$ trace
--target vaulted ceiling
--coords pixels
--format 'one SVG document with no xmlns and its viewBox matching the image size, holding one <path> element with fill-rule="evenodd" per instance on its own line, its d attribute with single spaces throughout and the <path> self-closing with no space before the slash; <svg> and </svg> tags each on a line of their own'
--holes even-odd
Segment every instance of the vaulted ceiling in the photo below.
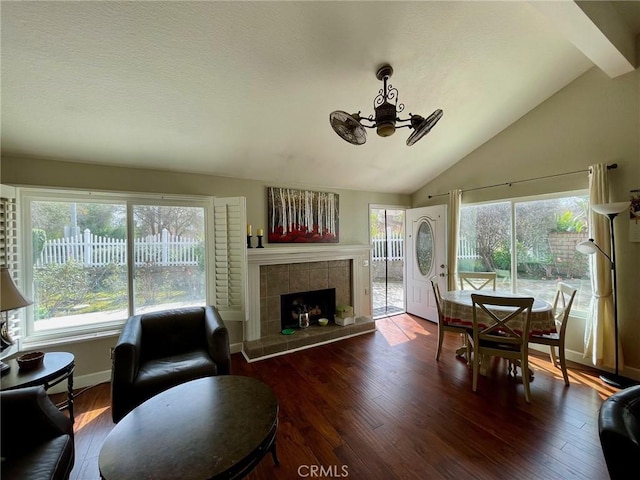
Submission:
<svg viewBox="0 0 640 480">
<path fill-rule="evenodd" d="M 2 154 L 180 171 L 268 181 L 275 185 L 309 185 L 383 192 L 412 193 L 594 66 L 613 78 L 632 71 L 636 64 L 636 36 L 640 31 L 640 2 L 384 2 L 212 2 L 1 2 L 1 34 Z M 401 129 L 385 139 L 368 130 L 368 140 L 362 147 L 349 144 L 335 134 L 329 124 L 329 112 L 336 110 L 372 115 L 374 99 L 382 85 L 374 73 L 383 62 L 393 65 L 391 83 L 408 113 L 426 116 L 440 107 L 445 115 L 429 134 L 410 148 L 404 144 L 411 130 Z"/>
</svg>

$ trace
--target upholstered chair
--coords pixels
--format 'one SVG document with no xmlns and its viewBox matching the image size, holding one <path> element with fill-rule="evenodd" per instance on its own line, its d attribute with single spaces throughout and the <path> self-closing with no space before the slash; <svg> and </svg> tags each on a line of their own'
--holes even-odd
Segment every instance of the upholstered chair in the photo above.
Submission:
<svg viewBox="0 0 640 480">
<path fill-rule="evenodd" d="M 128 318 L 113 352 L 111 385 L 112 417 L 116 423 L 138 405 L 155 395 L 174 386 L 194 379 L 210 376 L 231 374 L 231 365 L 228 332 L 218 311 L 214 306 L 204 306 L 169 310 L 138 315 Z"/>
<path fill-rule="evenodd" d="M 1 435 L 1 452 L 2 460 L 0 468 L 3 480 L 19 479 L 56 480 L 64 480 L 68 479 L 74 464 L 75 454 L 73 430 L 72 422 L 67 415 L 59 410 L 47 395 L 43 386 L 38 386 L 5 391 L 0 393 Z"/>
</svg>

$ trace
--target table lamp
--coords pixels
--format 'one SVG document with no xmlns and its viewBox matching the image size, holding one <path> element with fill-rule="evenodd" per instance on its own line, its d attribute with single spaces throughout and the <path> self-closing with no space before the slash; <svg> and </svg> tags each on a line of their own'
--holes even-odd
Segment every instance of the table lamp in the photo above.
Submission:
<svg viewBox="0 0 640 480">
<path fill-rule="evenodd" d="M 594 254 L 598 251 L 605 256 L 611 264 L 613 292 L 614 320 L 615 363 L 615 373 L 611 374 L 607 373 L 600 376 L 602 381 L 617 388 L 623 388 L 633 383 L 628 379 L 619 375 L 619 356 L 618 333 L 617 296 L 617 282 L 615 254 L 614 219 L 621 213 L 628 209 L 629 202 L 618 202 L 616 203 L 593 205 L 591 207 L 593 211 L 599 214 L 605 215 L 609 218 L 611 243 L 611 257 L 605 252 L 591 239 L 581 242 L 576 245 L 576 249 L 580 252 L 586 254 Z"/>
<path fill-rule="evenodd" d="M 1 351 L 13 344 L 13 342 L 8 333 L 8 312 L 12 310 L 24 307 L 32 304 L 32 301 L 23 296 L 15 284 L 8 267 L 2 267 L 0 271 L 0 310 L 3 314 L 0 324 Z M 9 365 L 0 361 L 0 373 L 6 373 L 9 369 Z"/>
</svg>

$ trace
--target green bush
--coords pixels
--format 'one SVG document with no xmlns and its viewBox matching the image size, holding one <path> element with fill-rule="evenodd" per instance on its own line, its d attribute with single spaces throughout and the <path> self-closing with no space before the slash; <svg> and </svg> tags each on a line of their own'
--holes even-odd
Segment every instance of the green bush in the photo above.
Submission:
<svg viewBox="0 0 640 480">
<path fill-rule="evenodd" d="M 587 227 L 586 222 L 582 219 L 575 215 L 570 211 L 566 211 L 560 215 L 556 215 L 556 222 L 555 231 L 560 232 L 582 232 L 586 231 Z"/>
<path fill-rule="evenodd" d="M 82 265 L 73 260 L 60 264 L 49 264 L 43 267 L 35 269 L 34 274 L 35 289 L 38 294 L 37 302 L 36 319 L 40 319 L 67 313 L 75 305 L 84 303 L 88 293 L 86 272 Z"/>
<path fill-rule="evenodd" d="M 39 260 L 45 245 L 47 238 L 46 231 L 42 229 L 33 228 L 32 231 L 32 244 L 33 262 L 34 266 Z"/>
<path fill-rule="evenodd" d="M 480 271 L 484 271 L 483 265 L 481 259 L 458 259 L 458 271 L 467 272 Z"/>
<path fill-rule="evenodd" d="M 496 269 L 505 270 L 510 270 L 511 266 L 511 255 L 510 251 L 502 248 L 493 251 L 493 262 Z"/>
</svg>

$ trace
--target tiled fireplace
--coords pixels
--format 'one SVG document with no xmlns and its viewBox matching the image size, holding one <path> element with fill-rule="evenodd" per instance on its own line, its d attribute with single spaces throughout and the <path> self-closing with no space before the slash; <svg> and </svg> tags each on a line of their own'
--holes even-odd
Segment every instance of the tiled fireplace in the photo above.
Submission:
<svg viewBox="0 0 640 480">
<path fill-rule="evenodd" d="M 245 333 L 244 354 L 250 360 L 307 347 L 374 330 L 375 326 L 371 316 L 371 305 L 369 267 L 369 246 L 337 246 L 276 247 L 248 250 L 248 320 Z M 302 298 L 315 298 L 316 292 L 335 289 L 335 304 L 340 305 L 352 305 L 357 319 L 356 325 L 340 326 L 331 321 L 325 328 L 314 323 L 306 329 L 297 329 L 293 335 L 282 335 L 282 298 L 291 298 L 291 294 L 300 294 Z"/>
</svg>

